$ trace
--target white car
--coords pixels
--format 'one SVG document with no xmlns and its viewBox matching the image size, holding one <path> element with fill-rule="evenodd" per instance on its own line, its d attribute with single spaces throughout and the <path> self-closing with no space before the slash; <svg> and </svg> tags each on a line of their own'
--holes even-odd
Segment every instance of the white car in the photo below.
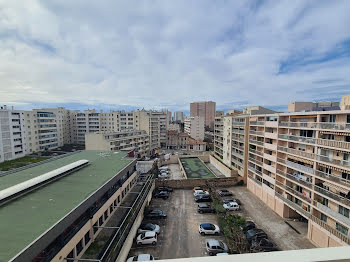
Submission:
<svg viewBox="0 0 350 262">
<path fill-rule="evenodd" d="M 139 234 L 150 231 L 156 232 L 158 235 L 160 232 L 160 226 L 156 224 L 149 223 L 147 224 L 141 224 L 138 230 L 138 232 Z"/>
<path fill-rule="evenodd" d="M 223 207 L 228 211 L 236 211 L 240 209 L 240 206 L 235 202 L 231 202 L 223 204 Z"/>
<path fill-rule="evenodd" d="M 215 225 L 216 224 L 207 223 L 203 223 L 199 225 L 199 233 L 202 235 L 207 235 L 209 234 L 214 235 L 218 235 L 220 234 L 220 230 L 219 226 Z"/>
<path fill-rule="evenodd" d="M 207 191 L 199 190 L 195 190 L 193 195 L 196 197 L 198 195 L 209 195 L 209 192 Z"/>
<path fill-rule="evenodd" d="M 148 231 L 143 233 L 138 236 L 136 241 L 137 245 L 141 245 L 150 244 L 155 245 L 157 242 L 157 236 L 156 232 L 150 231 Z"/>
<path fill-rule="evenodd" d="M 154 259 L 152 255 L 148 254 L 139 254 L 139 255 L 128 258 L 126 262 L 141 261 L 153 261 Z"/>
</svg>

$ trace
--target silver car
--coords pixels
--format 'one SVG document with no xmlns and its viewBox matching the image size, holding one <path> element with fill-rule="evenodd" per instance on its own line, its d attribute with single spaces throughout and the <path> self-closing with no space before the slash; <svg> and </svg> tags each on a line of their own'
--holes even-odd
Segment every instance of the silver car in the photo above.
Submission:
<svg viewBox="0 0 350 262">
<path fill-rule="evenodd" d="M 228 253 L 229 250 L 227 246 L 224 242 L 218 240 L 210 239 L 208 240 L 206 240 L 206 249 L 209 255 L 215 255 L 219 253 Z"/>
</svg>

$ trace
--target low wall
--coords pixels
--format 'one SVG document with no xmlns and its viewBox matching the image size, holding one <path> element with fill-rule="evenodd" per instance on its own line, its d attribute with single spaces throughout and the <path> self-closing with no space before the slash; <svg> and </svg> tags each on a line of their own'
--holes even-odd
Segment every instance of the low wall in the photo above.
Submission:
<svg viewBox="0 0 350 262">
<path fill-rule="evenodd" d="M 237 185 L 235 184 L 244 178 L 238 177 L 228 177 L 226 178 L 209 178 L 203 179 L 205 178 L 193 179 L 171 180 L 161 180 L 157 179 L 156 182 L 156 187 L 161 186 L 169 186 L 173 188 L 184 189 L 191 188 L 191 189 L 196 186 L 205 186 L 209 184 L 212 184 L 219 187 L 227 187 Z"/>
<path fill-rule="evenodd" d="M 136 237 L 137 231 L 142 221 L 143 220 L 145 207 L 148 206 L 152 198 L 152 193 L 154 189 L 154 184 L 153 184 L 146 198 L 146 200 L 143 204 L 138 215 L 135 220 L 133 225 L 129 232 L 128 236 L 125 241 L 116 261 L 126 261 L 131 248 L 135 237 Z"/>
<path fill-rule="evenodd" d="M 238 175 L 238 172 L 234 170 L 229 168 L 226 166 L 221 162 L 213 156 L 211 155 L 210 154 L 209 160 L 212 165 L 216 168 L 224 175 L 227 177 L 230 177 Z"/>
<path fill-rule="evenodd" d="M 179 157 L 180 158 L 188 158 L 197 157 L 202 160 L 202 161 L 206 163 L 210 161 L 209 156 L 211 155 L 207 154 L 205 155 L 171 155 L 169 160 L 164 161 L 166 160 L 159 161 L 159 166 L 161 166 L 169 164 L 178 164 Z"/>
</svg>

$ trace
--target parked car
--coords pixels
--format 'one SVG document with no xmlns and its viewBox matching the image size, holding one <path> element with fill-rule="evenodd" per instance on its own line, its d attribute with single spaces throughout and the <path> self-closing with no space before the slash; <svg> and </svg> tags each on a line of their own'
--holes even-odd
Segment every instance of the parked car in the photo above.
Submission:
<svg viewBox="0 0 350 262">
<path fill-rule="evenodd" d="M 197 186 L 193 188 L 193 192 L 197 191 L 195 190 L 201 190 L 206 191 L 208 190 L 204 187 L 200 186 Z"/>
<path fill-rule="evenodd" d="M 215 225 L 216 224 L 207 223 L 203 223 L 199 225 L 199 233 L 202 235 L 206 235 L 210 234 L 214 235 L 218 235 L 220 234 L 220 230 L 219 226 Z"/>
<path fill-rule="evenodd" d="M 145 218 L 150 219 L 157 219 L 161 218 L 165 219 L 167 216 L 166 212 L 162 211 L 164 210 L 154 209 L 156 210 L 151 210 L 145 217 Z"/>
<path fill-rule="evenodd" d="M 238 211 L 240 209 L 239 205 L 235 202 L 228 202 L 230 203 L 223 204 L 223 207 L 228 211 Z"/>
<path fill-rule="evenodd" d="M 229 191 L 225 189 L 222 189 L 218 191 L 218 192 L 221 197 L 226 196 L 233 196 L 232 192 Z"/>
<path fill-rule="evenodd" d="M 161 173 L 163 174 L 159 174 L 158 177 L 159 178 L 169 178 L 169 175 L 164 173 L 165 174 Z"/>
<path fill-rule="evenodd" d="M 256 228 L 256 226 L 254 222 L 250 221 L 246 221 L 245 225 L 240 227 L 240 228 L 244 233 L 249 230 L 255 228 Z"/>
<path fill-rule="evenodd" d="M 226 197 L 228 198 L 223 198 L 222 200 L 223 204 L 231 202 L 235 202 L 235 199 L 231 197 Z"/>
<path fill-rule="evenodd" d="M 194 196 L 201 195 L 209 195 L 209 193 L 210 192 L 201 190 L 197 190 L 194 192 Z"/>
<path fill-rule="evenodd" d="M 160 233 L 160 226 L 156 224 L 148 223 L 146 224 L 141 224 L 138 230 L 139 235 L 140 234 L 148 231 L 152 231 L 158 234 Z"/>
<path fill-rule="evenodd" d="M 167 166 L 163 166 L 158 168 L 160 170 L 168 170 L 170 168 Z"/>
<path fill-rule="evenodd" d="M 253 239 L 251 243 L 251 251 L 258 252 L 263 252 L 278 251 L 278 249 L 273 242 L 267 239 Z"/>
<path fill-rule="evenodd" d="M 173 192 L 173 188 L 172 187 L 162 186 L 160 187 L 157 188 L 157 189 L 160 193 L 160 191 Z"/>
<path fill-rule="evenodd" d="M 199 195 L 195 197 L 195 202 L 212 202 L 212 200 L 210 196 L 208 195 Z"/>
<path fill-rule="evenodd" d="M 169 197 L 169 193 L 165 191 L 162 191 L 154 194 L 154 198 L 161 198 L 165 200 L 166 199 Z"/>
<path fill-rule="evenodd" d="M 223 242 L 218 240 L 210 239 L 208 240 L 206 240 L 206 249 L 209 255 L 215 255 L 219 253 L 228 253 L 229 250 L 228 249 L 227 245 Z"/>
<path fill-rule="evenodd" d="M 148 254 L 139 254 L 139 255 L 131 257 L 127 259 L 127 262 L 140 261 L 153 261 L 154 259 L 154 257 L 152 255 Z"/>
<path fill-rule="evenodd" d="M 137 243 L 137 245 L 141 245 L 150 244 L 155 245 L 157 242 L 157 234 L 155 232 L 151 231 L 148 231 L 143 233 L 139 235 L 138 236 L 136 241 Z"/>
<path fill-rule="evenodd" d="M 246 234 L 245 232 L 245 237 L 250 244 L 253 239 L 261 240 L 259 239 L 268 239 L 268 237 L 266 233 L 261 229 L 253 228 L 254 229 L 247 230 Z"/>
<path fill-rule="evenodd" d="M 208 204 L 204 203 L 203 204 L 199 204 L 197 209 L 198 213 L 214 213 L 216 212 L 215 208 L 214 208 Z"/>
</svg>

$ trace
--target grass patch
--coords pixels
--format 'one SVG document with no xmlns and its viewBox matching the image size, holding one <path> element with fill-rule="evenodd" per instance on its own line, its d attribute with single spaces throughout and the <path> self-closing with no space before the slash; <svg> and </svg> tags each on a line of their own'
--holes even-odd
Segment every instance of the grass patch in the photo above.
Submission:
<svg viewBox="0 0 350 262">
<path fill-rule="evenodd" d="M 29 164 L 36 163 L 48 159 L 44 157 L 34 156 L 26 156 L 24 157 L 8 161 L 6 161 L 2 163 L 0 163 L 0 171 L 6 171 L 24 166 L 25 166 Z"/>
<path fill-rule="evenodd" d="M 193 157 L 189 158 L 180 158 L 180 160 L 185 170 L 186 174 L 188 178 L 214 178 L 215 176 L 203 162 L 197 157 Z"/>
</svg>

